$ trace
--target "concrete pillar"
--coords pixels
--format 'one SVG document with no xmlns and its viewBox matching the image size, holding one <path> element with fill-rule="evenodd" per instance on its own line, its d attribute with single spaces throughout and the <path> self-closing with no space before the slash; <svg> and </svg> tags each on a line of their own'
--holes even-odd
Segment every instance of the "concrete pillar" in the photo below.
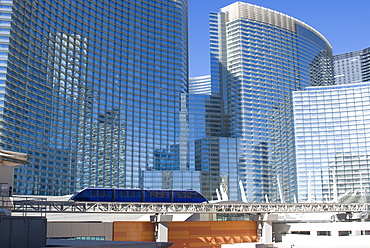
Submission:
<svg viewBox="0 0 370 248">
<path fill-rule="evenodd" d="M 168 242 L 168 222 L 159 222 L 157 223 L 156 224 L 157 233 L 156 238 L 156 242 Z"/>
<path fill-rule="evenodd" d="M 277 214 L 264 214 L 262 215 L 256 215 L 257 219 L 256 219 L 258 227 L 257 226 L 258 230 L 259 242 L 264 243 L 269 243 L 273 242 L 273 234 L 272 225 L 273 221 L 277 220 L 278 216 Z"/>
<path fill-rule="evenodd" d="M 151 222 L 154 222 L 155 224 L 155 234 L 156 242 L 168 242 L 168 222 L 172 222 L 173 218 L 173 215 L 159 215 L 157 214 L 153 216 L 150 216 Z"/>
<path fill-rule="evenodd" d="M 263 222 L 262 234 L 262 238 L 261 242 L 264 243 L 271 243 L 272 241 L 272 221 L 269 221 L 267 220 Z"/>
</svg>

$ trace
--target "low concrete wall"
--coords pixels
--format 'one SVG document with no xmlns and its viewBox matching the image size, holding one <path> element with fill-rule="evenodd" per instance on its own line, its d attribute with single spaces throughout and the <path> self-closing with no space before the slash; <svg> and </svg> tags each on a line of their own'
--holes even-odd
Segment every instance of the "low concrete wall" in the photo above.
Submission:
<svg viewBox="0 0 370 248">
<path fill-rule="evenodd" d="M 47 227 L 47 238 L 60 238 L 83 237 L 105 237 L 105 241 L 113 241 L 113 222 L 48 222 Z"/>
<path fill-rule="evenodd" d="M 35 248 L 44 247 L 46 244 L 46 219 L 41 217 L 24 217 L 4 216 L 0 216 L 0 248 Z"/>
</svg>

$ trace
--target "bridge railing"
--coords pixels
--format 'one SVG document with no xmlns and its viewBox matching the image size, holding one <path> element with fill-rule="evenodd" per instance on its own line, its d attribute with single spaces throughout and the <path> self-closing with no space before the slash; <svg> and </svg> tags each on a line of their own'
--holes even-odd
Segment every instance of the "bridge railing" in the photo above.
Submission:
<svg viewBox="0 0 370 248">
<path fill-rule="evenodd" d="M 22 213 L 23 216 L 31 215 L 36 216 L 41 216 L 45 217 L 46 215 L 46 206 L 48 205 L 47 200 L 46 198 L 38 197 L 30 197 L 24 196 L 26 197 L 18 196 L 12 196 L 10 197 L 4 197 L 0 198 L 1 203 L 0 204 L 0 208 L 9 210 L 11 212 L 18 212 Z"/>
<path fill-rule="evenodd" d="M 341 204 L 331 203 L 296 203 L 292 204 L 272 203 L 265 204 L 253 203 L 242 203 L 238 204 L 220 203 L 213 204 L 209 203 L 130 203 L 108 202 L 79 202 L 57 201 L 47 201 L 29 200 L 14 200 L 12 211 L 15 212 L 27 212 L 25 213 L 39 212 L 43 214 L 50 213 L 66 212 L 83 213 L 160 213 L 164 214 L 173 213 L 248 213 L 252 214 L 261 213 L 303 213 L 326 212 L 368 212 L 370 208 L 368 203 Z"/>
</svg>

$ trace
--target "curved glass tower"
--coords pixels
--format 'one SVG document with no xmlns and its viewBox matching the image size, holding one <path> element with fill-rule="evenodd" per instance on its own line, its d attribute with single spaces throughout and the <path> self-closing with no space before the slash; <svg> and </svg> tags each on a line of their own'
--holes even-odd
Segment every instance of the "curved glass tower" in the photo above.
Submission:
<svg viewBox="0 0 370 248">
<path fill-rule="evenodd" d="M 218 141 L 219 159 L 213 167 L 219 174 L 210 171 L 209 175 L 214 175 L 214 179 L 227 185 L 229 196 L 233 199 L 240 199 L 237 183 L 241 180 L 249 201 L 258 202 L 265 201 L 266 196 L 272 201 L 278 201 L 280 197 L 278 193 L 278 181 L 280 181 L 285 201 L 292 201 L 297 192 L 296 180 L 292 91 L 302 89 L 307 86 L 324 85 L 330 85 L 334 83 L 332 60 L 332 52 L 330 44 L 319 32 L 301 21 L 270 9 L 241 2 L 237 2 L 224 8 L 218 13 L 210 13 L 210 20 L 212 94 L 220 95 L 222 104 L 222 138 Z M 199 165 L 204 170 L 209 170 L 209 165 Z"/>
<path fill-rule="evenodd" d="M 21 167 L 16 171 L 15 194 L 68 194 L 85 187 L 117 187 L 138 188 L 143 187 L 143 172 L 177 170 L 185 168 L 179 160 L 185 149 L 180 141 L 180 125 L 181 95 L 187 92 L 187 0 L 144 0 L 140 1 L 124 0 L 105 1 L 101 0 L 32 0 L 28 1 L 14 0 L 9 46 L 8 70 L 5 84 L 0 85 L 5 89 L 4 112 L 1 125 L 1 148 L 30 154 L 29 164 Z"/>
</svg>

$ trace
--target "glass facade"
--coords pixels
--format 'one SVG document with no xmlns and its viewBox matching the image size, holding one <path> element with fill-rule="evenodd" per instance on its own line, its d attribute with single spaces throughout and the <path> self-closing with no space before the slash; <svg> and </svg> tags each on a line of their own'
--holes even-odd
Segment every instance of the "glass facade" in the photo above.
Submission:
<svg viewBox="0 0 370 248">
<path fill-rule="evenodd" d="M 110 187 L 143 188 L 146 181 L 156 182 L 159 174 L 164 173 L 163 180 L 169 175 L 168 171 L 187 171 L 186 162 L 180 158 L 187 156 L 186 135 L 181 134 L 187 130 L 184 117 L 186 100 L 188 71 L 187 60 L 187 0 L 144 0 L 140 1 L 66 0 L 61 1 L 51 0 L 14 0 L 11 22 L 11 1 L 1 1 L 0 44 L 0 75 L 4 112 L 1 119 L 1 149 L 27 153 L 29 157 L 29 164 L 16 169 L 15 193 L 51 195 L 68 194 L 85 187 Z M 176 187 L 169 181 L 161 181 L 151 187 Z"/>
<path fill-rule="evenodd" d="M 297 91 L 293 93 L 296 140 L 297 168 L 298 182 L 298 198 L 299 202 L 310 201 L 316 201 L 321 202 L 336 199 L 334 195 L 335 190 L 333 185 L 336 181 L 338 196 L 342 195 L 350 190 L 357 191 L 368 191 L 370 186 L 370 134 L 367 129 L 370 124 L 370 83 L 359 83 L 335 86 L 315 87 L 310 87 L 303 91 Z"/>
<path fill-rule="evenodd" d="M 334 64 L 335 80 L 335 84 L 339 85 L 339 84 L 362 83 L 360 82 L 370 81 L 370 47 L 365 49 L 356 51 L 337 55 L 333 56 Z"/>
<path fill-rule="evenodd" d="M 206 76 L 193 77 L 189 78 L 189 94 L 198 94 L 210 95 L 211 93 L 211 77 L 210 75 L 206 75 Z"/>
<path fill-rule="evenodd" d="M 219 174 L 220 168 L 219 159 L 219 141 L 221 124 L 220 122 L 221 118 L 220 97 L 212 94 L 210 75 L 201 77 L 190 78 L 189 82 L 188 107 L 189 133 L 188 142 L 189 140 L 189 166 L 191 170 L 195 170 L 199 173 L 198 180 L 199 186 L 202 193 L 207 199 L 214 199 L 215 188 L 218 188 L 221 182 Z"/>
<path fill-rule="evenodd" d="M 321 34 L 306 24 L 284 14 L 265 8 L 241 2 L 237 2 L 224 8 L 218 13 L 210 13 L 210 38 L 212 95 L 220 97 L 221 115 L 218 157 L 213 160 L 218 160 L 219 166 L 213 173 L 222 181 L 227 182 L 227 190 L 234 200 L 241 199 L 238 190 L 238 180 L 242 181 L 249 202 L 263 202 L 266 196 L 272 201 L 279 201 L 277 182 L 279 178 L 284 192 L 285 201 L 292 202 L 297 192 L 296 177 L 292 92 L 310 86 L 334 84 L 331 46 Z M 208 164 L 201 162 L 199 169 L 204 170 Z M 227 148 L 221 151 L 221 147 Z"/>
<path fill-rule="evenodd" d="M 2 1 L 0 3 L 0 115 L 3 116 L 4 106 L 4 100 L 5 92 L 6 78 L 8 59 L 9 46 L 10 28 L 11 24 L 12 6 L 12 0 Z"/>
</svg>

